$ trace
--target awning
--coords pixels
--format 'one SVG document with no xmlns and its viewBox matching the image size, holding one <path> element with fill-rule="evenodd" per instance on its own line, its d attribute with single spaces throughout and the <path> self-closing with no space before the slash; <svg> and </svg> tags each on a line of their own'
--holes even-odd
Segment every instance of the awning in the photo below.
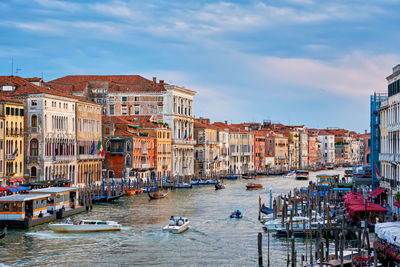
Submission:
<svg viewBox="0 0 400 267">
<path fill-rule="evenodd" d="M 400 208 L 400 201 L 396 201 L 393 205 L 399 208 Z"/>
<path fill-rule="evenodd" d="M 12 187 L 18 190 L 19 191 L 31 190 L 30 189 L 29 187 L 21 186 L 10 186 L 8 187 Z"/>
<path fill-rule="evenodd" d="M 386 213 L 387 211 L 388 210 L 379 205 L 374 203 L 369 202 L 367 205 L 363 204 L 350 205 L 348 208 L 350 215 L 354 216 L 356 212 L 365 212 L 365 210 L 368 212 L 373 212 Z"/>
<path fill-rule="evenodd" d="M 347 193 L 344 197 L 343 195 L 343 199 L 352 199 L 356 198 L 356 199 L 361 197 L 364 198 L 364 197 L 361 193 L 357 192 L 350 192 L 352 193 Z"/>
<path fill-rule="evenodd" d="M 368 197 L 372 198 L 376 198 L 377 197 L 381 194 L 386 191 L 386 189 L 379 187 L 377 188 L 368 194 Z"/>
<path fill-rule="evenodd" d="M 7 188 L 3 187 L 0 187 L 0 191 L 3 192 L 10 192 L 11 190 Z"/>
<path fill-rule="evenodd" d="M 19 190 L 11 186 L 7 186 L 3 187 L 5 188 L 12 192 L 17 192 L 22 190 Z"/>
</svg>

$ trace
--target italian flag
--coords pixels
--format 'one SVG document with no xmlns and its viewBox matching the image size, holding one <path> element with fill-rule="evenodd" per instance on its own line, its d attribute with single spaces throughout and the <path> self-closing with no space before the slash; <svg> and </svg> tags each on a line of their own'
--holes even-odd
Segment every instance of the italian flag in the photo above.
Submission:
<svg viewBox="0 0 400 267">
<path fill-rule="evenodd" d="M 97 148 L 97 149 L 103 158 L 105 155 L 102 143 L 100 142 L 102 141 L 98 141 Z"/>
</svg>

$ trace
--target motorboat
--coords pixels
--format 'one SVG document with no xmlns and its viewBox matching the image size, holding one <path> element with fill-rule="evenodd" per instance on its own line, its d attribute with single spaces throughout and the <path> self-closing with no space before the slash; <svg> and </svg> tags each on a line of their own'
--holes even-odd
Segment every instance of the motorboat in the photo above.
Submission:
<svg viewBox="0 0 400 267">
<path fill-rule="evenodd" d="M 274 210 L 265 206 L 265 204 L 262 204 L 261 211 L 262 213 L 266 214 L 270 214 L 274 212 Z"/>
<path fill-rule="evenodd" d="M 271 230 L 275 231 L 281 228 L 282 228 L 282 218 L 278 218 L 280 219 L 277 219 L 265 222 L 263 227 L 265 231 L 266 230 Z M 299 228 L 303 227 L 303 224 L 307 225 L 309 218 L 301 216 L 296 216 L 292 218 L 291 226 L 293 223 L 293 228 Z M 283 224 L 284 226 L 289 222 L 288 218 L 283 220 Z"/>
<path fill-rule="evenodd" d="M 291 171 L 287 173 L 282 176 L 284 178 L 292 178 L 296 177 L 296 171 Z"/>
<path fill-rule="evenodd" d="M 163 226 L 163 231 L 168 231 L 175 234 L 181 233 L 189 229 L 189 226 L 190 222 L 187 218 L 183 217 L 177 218 L 179 219 L 173 219 L 175 218 L 171 217 L 169 224 L 164 227 Z"/>
<path fill-rule="evenodd" d="M 121 230 L 121 225 L 114 221 L 89 220 L 82 220 L 79 224 L 75 224 L 66 222 L 62 223 L 51 223 L 49 224 L 49 228 L 55 232 L 89 232 L 112 231 L 117 231 Z"/>
<path fill-rule="evenodd" d="M 239 219 L 243 217 L 243 213 L 240 209 L 236 209 L 238 210 L 234 210 L 230 215 L 230 218 L 237 218 Z"/>
<path fill-rule="evenodd" d="M 238 176 L 234 175 L 229 175 L 225 177 L 225 179 L 230 180 L 237 180 L 238 178 Z"/>
<path fill-rule="evenodd" d="M 309 178 L 309 171 L 307 170 L 297 170 L 296 173 L 296 179 L 299 180 L 308 180 Z"/>
<path fill-rule="evenodd" d="M 249 190 L 257 189 L 261 189 L 263 188 L 262 184 L 248 183 L 247 185 L 246 183 L 246 188 Z"/>
</svg>

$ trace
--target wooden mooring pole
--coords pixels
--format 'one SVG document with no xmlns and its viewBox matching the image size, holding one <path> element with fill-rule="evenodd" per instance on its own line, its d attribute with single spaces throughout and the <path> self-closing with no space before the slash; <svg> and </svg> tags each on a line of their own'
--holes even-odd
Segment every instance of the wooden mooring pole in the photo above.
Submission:
<svg viewBox="0 0 400 267">
<path fill-rule="evenodd" d="M 260 231 L 258 234 L 258 264 L 259 266 L 263 266 L 262 251 L 262 234 Z"/>
</svg>

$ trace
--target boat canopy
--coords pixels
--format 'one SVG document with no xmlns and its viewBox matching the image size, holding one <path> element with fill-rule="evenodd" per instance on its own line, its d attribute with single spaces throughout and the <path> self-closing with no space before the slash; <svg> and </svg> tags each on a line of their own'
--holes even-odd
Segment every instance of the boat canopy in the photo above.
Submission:
<svg viewBox="0 0 400 267">
<path fill-rule="evenodd" d="M 377 188 L 368 194 L 368 197 L 373 198 L 379 197 L 378 196 L 386 191 L 387 190 L 381 187 L 379 187 Z"/>
</svg>

